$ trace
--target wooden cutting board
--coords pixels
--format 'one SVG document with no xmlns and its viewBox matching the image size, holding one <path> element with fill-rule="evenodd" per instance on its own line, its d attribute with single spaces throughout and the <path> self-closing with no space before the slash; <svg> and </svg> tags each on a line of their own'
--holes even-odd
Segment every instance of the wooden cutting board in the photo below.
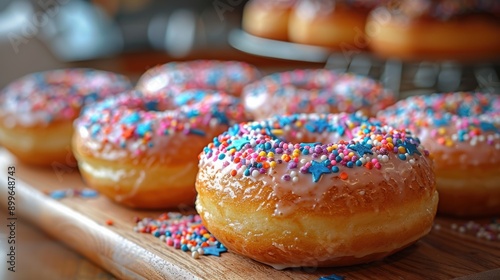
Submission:
<svg viewBox="0 0 500 280">
<path fill-rule="evenodd" d="M 86 187 L 80 177 L 74 162 L 55 163 L 51 168 L 37 168 L 21 164 L 6 151 L 0 149 L 0 184 L 3 188 L 0 192 L 0 201 L 3 211 L 7 208 L 8 196 L 8 166 L 15 167 L 15 211 L 13 217 L 31 222 L 119 278 L 128 279 L 316 279 L 320 277 L 334 274 L 351 279 L 447 279 L 489 271 L 492 276 L 500 277 L 500 241 L 490 241 L 478 238 L 471 234 L 452 229 L 452 224 L 463 225 L 468 221 L 439 217 L 435 221 L 436 226 L 427 236 L 408 248 L 382 261 L 364 265 L 338 268 L 299 268 L 280 271 L 229 252 L 219 256 L 202 256 L 198 259 L 193 259 L 189 253 L 173 249 L 151 235 L 133 232 L 134 217 L 157 217 L 162 212 L 132 210 L 114 203 L 102 196 L 93 198 L 71 197 L 56 200 L 47 195 L 50 191 L 70 189 L 80 190 Z M 171 211 L 192 212 L 194 209 L 171 209 Z M 476 223 L 486 223 L 488 220 L 477 220 Z M 108 220 L 113 221 L 113 225 L 106 224 Z"/>
</svg>

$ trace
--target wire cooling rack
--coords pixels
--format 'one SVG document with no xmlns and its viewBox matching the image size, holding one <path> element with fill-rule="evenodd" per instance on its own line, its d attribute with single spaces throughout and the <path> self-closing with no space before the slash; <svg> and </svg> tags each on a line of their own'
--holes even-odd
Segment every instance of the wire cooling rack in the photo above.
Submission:
<svg viewBox="0 0 500 280">
<path fill-rule="evenodd" d="M 436 62 L 430 61 L 408 62 L 397 59 L 380 59 L 369 53 L 360 51 L 333 52 L 326 48 L 268 39 L 251 35 L 240 29 L 231 31 L 228 39 L 230 45 L 241 51 L 256 55 L 289 60 L 324 63 L 326 69 L 331 69 L 341 72 L 350 72 L 371 77 L 382 82 L 384 86 L 392 90 L 401 98 L 418 94 L 428 94 L 436 92 L 475 91 L 494 93 L 500 93 L 500 61 L 469 63 L 463 63 L 451 61 L 444 61 Z"/>
</svg>

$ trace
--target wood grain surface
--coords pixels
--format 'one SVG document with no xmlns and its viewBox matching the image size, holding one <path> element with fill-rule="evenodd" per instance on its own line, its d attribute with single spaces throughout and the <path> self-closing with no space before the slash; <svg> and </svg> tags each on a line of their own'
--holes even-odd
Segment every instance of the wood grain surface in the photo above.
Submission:
<svg viewBox="0 0 500 280">
<path fill-rule="evenodd" d="M 431 233 L 410 247 L 381 261 L 363 265 L 338 268 L 299 268 L 280 271 L 229 252 L 221 255 L 221 257 L 203 256 L 199 259 L 192 258 L 189 253 L 173 249 L 151 235 L 133 232 L 134 217 L 156 217 L 162 212 L 132 210 L 112 202 L 102 196 L 94 198 L 68 197 L 57 201 L 46 194 L 56 190 L 85 188 L 75 165 L 69 158 L 67 162 L 57 163 L 50 168 L 38 168 L 24 165 L 18 162 L 6 150 L 0 150 L 0 204 L 5 212 L 7 201 L 7 166 L 16 167 L 16 184 L 15 189 L 16 215 L 30 222 L 121 279 L 314 279 L 333 274 L 344 276 L 348 279 L 448 279 L 464 276 L 473 276 L 486 271 L 493 277 L 500 277 L 500 242 L 480 239 L 470 234 L 451 229 L 453 224 L 462 225 L 468 221 L 441 217 L 437 217 L 434 228 Z M 171 211 L 192 212 L 190 208 L 169 210 Z M 112 220 L 114 225 L 107 225 L 106 220 Z M 488 220 L 477 220 L 476 223 L 486 223 Z"/>
</svg>

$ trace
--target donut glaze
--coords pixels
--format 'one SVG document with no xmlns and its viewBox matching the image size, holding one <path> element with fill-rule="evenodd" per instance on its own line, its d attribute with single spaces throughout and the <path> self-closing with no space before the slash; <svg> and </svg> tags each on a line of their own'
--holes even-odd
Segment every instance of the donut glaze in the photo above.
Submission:
<svg viewBox="0 0 500 280">
<path fill-rule="evenodd" d="M 413 96 L 401 101 L 381 112 L 378 116 L 381 120 L 397 127 L 406 127 L 412 130 L 421 139 L 422 143 L 430 152 L 434 160 L 437 184 L 440 195 L 439 212 L 445 214 L 457 216 L 495 216 L 500 214 L 500 99 L 498 95 L 492 94 L 458 92 L 452 93 L 435 94 L 428 96 Z"/>
<path fill-rule="evenodd" d="M 352 49 L 361 50 L 367 47 L 364 35 L 364 29 L 367 16 L 370 10 L 377 1 L 313 0 L 298 0 L 289 17 L 289 28 L 288 32 L 290 41 L 305 44 L 317 45 L 329 48 L 343 50 Z"/>
<path fill-rule="evenodd" d="M 196 182 L 197 198 L 196 207 L 209 231 L 231 251 L 278 268 L 305 266 L 338 266 L 368 262 L 385 257 L 413 243 L 430 231 L 438 201 L 431 161 L 427 152 L 409 132 L 380 126 L 356 115 L 336 114 L 321 115 L 311 114 L 271 118 L 263 121 L 238 124 L 217 137 L 204 150 L 200 156 L 199 171 Z"/>
<path fill-rule="evenodd" d="M 194 182 L 197 170 L 198 155 L 204 146 L 234 122 L 246 120 L 238 99 L 225 94 L 200 92 L 187 92 L 181 95 L 155 94 L 145 94 L 135 90 L 103 101 L 87 108 L 75 122 L 76 130 L 74 141 L 74 147 L 81 174 L 89 186 L 94 188 L 118 203 L 137 208 L 169 208 L 194 204 L 195 196 Z"/>
<path fill-rule="evenodd" d="M 245 6 L 242 19 L 242 28 L 249 33 L 260 37 L 284 41 L 288 40 L 288 28 L 290 12 L 291 12 L 297 0 L 275 0 L 271 1 L 265 0 L 250 0 Z"/>
<path fill-rule="evenodd" d="M 366 23 L 366 36 L 371 50 L 380 56 L 387 58 L 398 58 L 415 61 L 426 60 L 455 60 L 476 62 L 480 60 L 489 61 L 500 58 L 500 6 L 500 2 L 495 0 L 485 1 L 476 0 L 466 1 L 444 0 L 404 0 L 397 2 L 393 2 L 389 5 L 379 7 L 371 12 Z"/>
<path fill-rule="evenodd" d="M 71 148 L 71 139 L 73 132 L 72 122 L 80 113 L 82 106 L 86 105 L 112 95 L 117 94 L 132 87 L 128 79 L 123 76 L 108 72 L 90 69 L 62 69 L 35 73 L 22 77 L 6 86 L 0 95 L 0 144 L 13 153 L 20 160 L 28 164 L 47 165 L 57 162 L 65 163 L 72 157 Z"/>
<path fill-rule="evenodd" d="M 292 71 L 271 74 L 246 86 L 243 93 L 243 102 L 247 111 L 256 119 L 264 119 L 276 115 L 288 115 L 298 113 L 333 113 L 346 112 L 351 113 L 361 110 L 367 115 L 374 115 L 380 110 L 394 103 L 395 99 L 393 93 L 385 88 L 378 82 L 370 78 L 349 73 L 345 74 L 325 69 L 301 69 Z"/>
<path fill-rule="evenodd" d="M 253 66 L 244 62 L 232 61 L 202 60 L 184 62 L 172 62 L 154 67 L 145 72 L 140 78 L 136 86 L 137 89 L 145 93 L 153 93 L 167 89 L 171 91 L 174 90 L 181 92 L 188 89 L 198 89 L 215 90 L 237 96 L 239 96 L 243 87 L 250 82 L 260 77 L 260 72 Z"/>
</svg>

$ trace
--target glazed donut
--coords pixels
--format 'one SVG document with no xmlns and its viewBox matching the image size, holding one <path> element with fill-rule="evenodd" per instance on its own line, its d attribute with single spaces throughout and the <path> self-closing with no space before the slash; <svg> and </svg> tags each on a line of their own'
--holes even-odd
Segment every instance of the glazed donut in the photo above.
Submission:
<svg viewBox="0 0 500 280">
<path fill-rule="evenodd" d="M 71 139 L 73 131 L 72 122 L 79 114 L 83 106 L 108 96 L 122 92 L 132 87 L 128 79 L 123 76 L 108 72 L 89 69 L 61 69 L 30 74 L 18 79 L 5 87 L 0 95 L 0 144 L 15 155 L 18 159 L 25 163 L 37 165 L 50 165 L 56 162 L 66 162 L 72 158 L 71 151 Z"/>
<path fill-rule="evenodd" d="M 138 91 L 132 91 L 105 100 L 88 107 L 75 122 L 75 132 L 73 142 L 74 153 L 82 176 L 87 184 L 113 200 L 127 206 L 146 209 L 163 208 L 171 208 L 183 205 L 193 205 L 196 196 L 194 185 L 197 169 L 198 155 L 205 145 L 234 122 L 246 120 L 241 104 L 237 98 L 224 94 L 195 91 L 188 91 L 182 94 L 173 95 L 166 92 L 151 94 L 145 94 Z"/>
<path fill-rule="evenodd" d="M 312 114 L 302 114 L 282 117 L 278 116 L 264 121 L 238 124 L 213 140 L 201 154 L 196 184 L 197 196 L 196 207 L 209 231 L 231 251 L 280 269 L 288 267 L 309 266 L 313 267 L 349 265 L 381 259 L 413 243 L 430 231 L 438 201 L 431 161 L 427 152 L 408 131 L 379 126 L 357 115 L 335 114 L 320 115 Z"/>
<path fill-rule="evenodd" d="M 373 116 L 380 110 L 394 103 L 395 99 L 392 92 L 383 88 L 381 84 L 372 79 L 350 73 L 344 74 L 324 69 L 305 69 L 271 74 L 246 86 L 243 92 L 243 102 L 246 109 L 255 119 L 264 119 L 276 115 L 286 115 L 298 113 L 331 113 L 346 112 L 351 113 L 360 110 L 366 115 Z"/>
<path fill-rule="evenodd" d="M 434 159 L 437 187 L 440 194 L 439 213 L 457 216 L 500 216 L 500 96 L 493 94 L 456 92 L 458 93 L 435 94 L 427 96 L 413 96 L 401 101 L 381 112 L 378 116 L 381 120 L 397 127 L 408 127 L 420 138 L 422 143 L 430 152 Z"/>
<path fill-rule="evenodd" d="M 260 37 L 278 40 L 287 41 L 288 39 L 288 25 L 290 13 L 296 1 L 297 0 L 250 0 L 244 7 L 242 19 L 242 28 L 249 33 Z"/>
<path fill-rule="evenodd" d="M 407 60 L 467 60 L 476 62 L 480 60 L 488 60 L 500 57 L 500 2 L 495 0 L 487 1 L 425 0 L 405 0 L 396 2 L 400 4 L 384 7 L 380 7 L 372 11 L 367 21 L 366 30 L 367 37 L 371 50 L 380 56 L 391 58 L 395 57 Z"/>
<path fill-rule="evenodd" d="M 253 66 L 244 62 L 230 61 L 202 60 L 197 60 L 186 62 L 172 62 L 151 68 L 141 76 L 136 86 L 137 89 L 145 93 L 156 92 L 167 89 L 170 91 L 174 90 L 181 92 L 187 89 L 201 89 L 214 90 L 227 93 L 232 95 L 239 96 L 244 86 L 248 83 L 260 77 L 260 72 Z"/>
<path fill-rule="evenodd" d="M 298 43 L 322 46 L 334 49 L 354 49 L 361 50 L 367 47 L 364 34 L 365 23 L 369 10 L 372 6 L 370 1 L 322 0 L 299 0 L 290 14 L 288 34 L 290 41 Z"/>
</svg>

